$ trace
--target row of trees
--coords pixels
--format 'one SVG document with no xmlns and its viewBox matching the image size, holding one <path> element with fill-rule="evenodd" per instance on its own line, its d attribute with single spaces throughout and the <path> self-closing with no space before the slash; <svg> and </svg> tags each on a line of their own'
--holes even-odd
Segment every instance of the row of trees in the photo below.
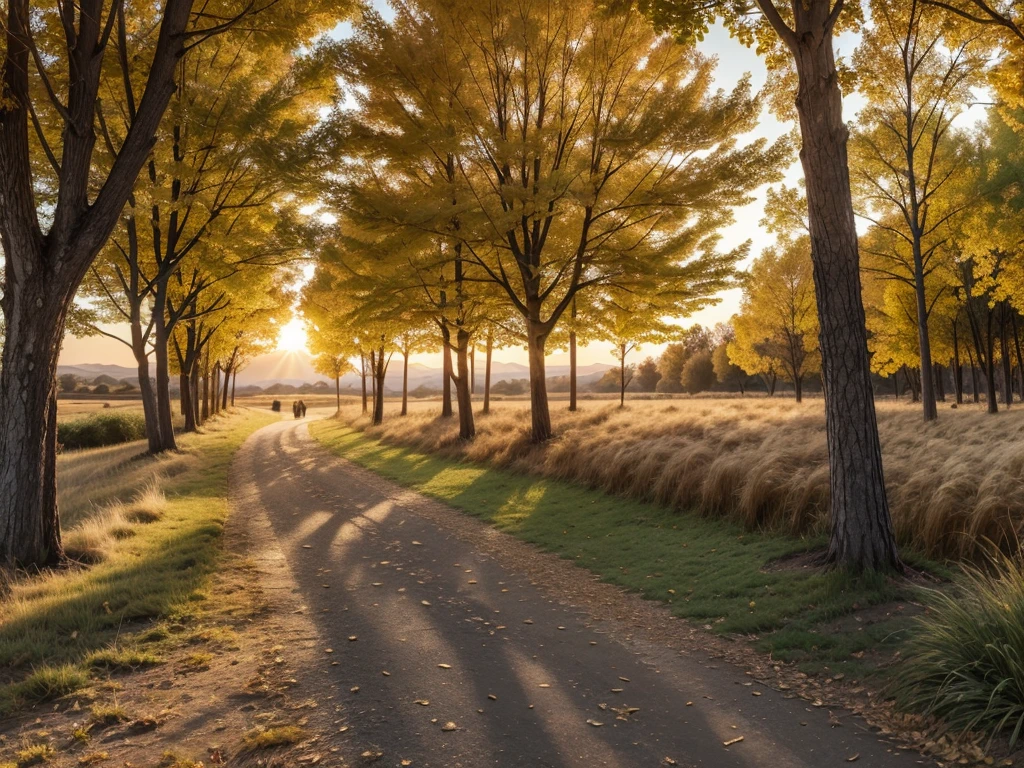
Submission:
<svg viewBox="0 0 1024 768">
<path fill-rule="evenodd" d="M 790 155 L 789 142 L 739 141 L 757 122 L 761 103 L 744 81 L 730 93 L 711 91 L 713 65 L 694 45 L 718 16 L 745 42 L 756 42 L 776 76 L 771 94 L 796 97 L 831 465 L 833 530 L 828 561 L 857 568 L 899 568 L 885 497 L 873 404 L 845 124 L 832 38 L 860 24 L 861 8 L 849 0 L 644 0 L 637 5 L 515 0 L 494 3 L 396 2 L 393 22 L 366 11 L 349 43 L 328 51 L 310 75 L 330 74 L 350 84 L 358 108 L 307 121 L 260 122 L 275 111 L 279 91 L 267 82 L 313 32 L 334 21 L 337 6 L 312 0 L 219 2 L 194 11 L 191 0 L 136 6 L 129 0 L 95 0 L 35 9 L 29 0 L 13 0 L 7 5 L 0 126 L 0 234 L 5 255 L 5 339 L 0 377 L 0 558 L 38 565 L 61 558 L 54 477 L 56 359 L 75 293 L 89 274 L 105 296 L 120 285 L 128 317 L 142 285 L 156 312 L 136 325 L 173 345 L 179 368 L 191 378 L 212 318 L 226 307 L 229 282 L 239 278 L 239 295 L 251 293 L 243 265 L 272 266 L 304 239 L 283 213 L 302 182 L 288 172 L 321 155 L 335 162 L 318 175 L 317 196 L 338 217 L 340 236 L 322 250 L 316 285 L 329 289 L 329 300 L 303 299 L 329 308 L 374 375 L 376 419 L 382 414 L 383 375 L 394 351 L 431 330 L 442 337 L 464 438 L 473 434 L 468 355 L 471 338 L 523 338 L 530 354 L 532 429 L 537 441 L 550 437 L 543 353 L 563 332 L 572 357 L 580 337 L 603 321 L 625 358 L 634 340 L 669 314 L 684 314 L 707 303 L 729 280 L 743 250 L 722 252 L 716 232 L 757 188 L 776 179 Z M 970 58 L 990 28 L 1011 68 L 1022 36 L 1010 9 L 981 0 L 927 1 L 943 13 L 936 44 L 906 36 L 901 59 L 937 50 Z M 897 171 L 866 210 L 888 228 L 884 204 L 908 186 L 913 220 L 906 222 L 919 311 L 930 225 L 953 218 L 929 196 L 960 177 L 942 170 L 928 183 L 915 169 L 912 181 Z M 906 107 L 878 121 L 882 135 L 908 114 L 906 146 L 935 145 L 951 131 L 932 127 L 923 139 L 917 127 L 953 118 L 933 104 L 915 112 L 907 83 L 920 64 L 878 76 Z M 225 104 L 248 88 L 234 62 L 258 47 L 262 53 L 250 92 L 266 95 L 245 126 Z M 907 4 L 873 0 L 868 38 L 884 27 L 898 30 Z M 155 349 L 158 440 L 167 440 L 159 390 L 172 365 Z M 92 270 L 98 256 L 112 246 L 125 264 Z M 153 251 L 153 262 L 132 272 L 132 248 Z M 280 147 L 315 130 L 317 140 L 296 142 L 297 157 Z M 192 135 L 196 114 L 220 115 Z M 210 74 L 204 87 L 190 91 L 185 81 Z M 207 360 L 226 362 L 208 346 Z"/>
<path fill-rule="evenodd" d="M 315 64 L 295 54 L 300 45 L 336 24 L 345 8 L 318 0 L 217 0 L 194 7 L 193 0 L 138 3 L 133 0 L 89 0 L 38 5 L 29 0 L 5 3 L 0 108 L 0 237 L 4 258 L 3 310 L 4 338 L 0 376 L 0 561 L 34 567 L 63 559 L 56 499 L 56 363 L 65 331 L 80 313 L 74 299 L 80 288 L 104 299 L 85 324 L 113 315 L 130 323 L 130 345 L 138 361 L 152 449 L 174 447 L 167 382 L 173 367 L 195 379 L 235 366 L 268 331 L 250 320 L 268 321 L 274 310 L 263 300 L 275 279 L 245 267 L 282 263 L 301 239 L 283 207 L 290 147 L 319 115 L 310 101 Z M 151 392 L 147 355 L 154 355 L 156 388 Z M 207 404 L 223 402 L 222 389 Z"/>
</svg>

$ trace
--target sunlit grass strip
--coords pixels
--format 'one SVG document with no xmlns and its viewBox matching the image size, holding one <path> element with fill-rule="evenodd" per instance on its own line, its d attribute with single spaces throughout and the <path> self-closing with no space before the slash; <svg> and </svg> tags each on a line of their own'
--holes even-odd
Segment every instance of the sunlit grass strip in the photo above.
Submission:
<svg viewBox="0 0 1024 768">
<path fill-rule="evenodd" d="M 822 539 L 792 537 L 774 533 L 751 533 L 732 521 L 709 518 L 584 488 L 579 485 L 421 453 L 376 441 L 336 420 L 311 423 L 311 433 L 331 450 L 388 478 L 447 503 L 516 536 L 569 559 L 611 582 L 669 604 L 675 614 L 711 626 L 716 632 L 757 635 L 755 642 L 778 659 L 803 661 L 810 667 L 828 664 L 833 670 L 866 671 L 851 654 L 881 646 L 895 648 L 904 639 L 909 622 L 900 616 L 862 628 L 861 624 L 840 628 L 829 626 L 837 619 L 867 606 L 909 597 L 909 589 L 883 578 L 852 580 L 847 575 L 762 568 L 773 560 L 823 545 Z"/>
<path fill-rule="evenodd" d="M 156 619 L 183 620 L 193 615 L 206 596 L 205 588 L 219 558 L 222 529 L 228 515 L 228 471 L 233 454 L 251 432 L 276 419 L 269 414 L 250 412 L 212 422 L 203 434 L 182 439 L 182 449 L 193 458 L 176 477 L 155 481 L 140 493 L 129 479 L 122 500 L 79 521 L 88 532 L 99 562 L 91 567 L 54 572 L 15 583 L 9 596 L 0 606 L 0 667 L 8 684 L 0 688 L 0 714 L 70 692 L 87 684 L 90 674 L 135 668 L 159 661 L 154 651 L 136 646 L 151 639 L 145 632 L 137 639 L 132 636 Z"/>
<path fill-rule="evenodd" d="M 893 684 L 897 702 L 903 707 L 939 717 L 959 730 L 1008 735 L 1012 748 L 1024 732 L 1024 567 L 1020 560 L 997 555 L 985 568 L 969 567 L 953 592 L 931 592 L 928 597 L 929 612 L 918 621 L 918 627 L 905 650 L 905 659 Z"/>
</svg>

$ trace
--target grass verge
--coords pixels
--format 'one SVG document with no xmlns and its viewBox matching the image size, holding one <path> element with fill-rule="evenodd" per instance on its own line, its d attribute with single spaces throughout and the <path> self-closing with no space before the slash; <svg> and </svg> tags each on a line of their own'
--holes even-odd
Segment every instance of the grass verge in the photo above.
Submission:
<svg viewBox="0 0 1024 768">
<path fill-rule="evenodd" d="M 62 496 L 101 496 L 105 505 L 88 511 L 80 504 L 67 538 L 74 540 L 79 531 L 88 531 L 90 539 L 104 537 L 93 529 L 109 524 L 117 528 L 97 550 L 97 563 L 90 567 L 75 567 L 15 581 L 0 610 L 0 715 L 80 689 L 101 676 L 159 663 L 161 648 L 176 641 L 209 597 L 206 590 L 221 553 L 221 534 L 228 515 L 228 470 L 235 451 L 251 432 L 277 419 L 269 414 L 247 411 L 212 421 L 201 434 L 185 436 L 175 457 L 156 458 L 98 450 L 93 457 L 97 467 L 91 474 L 76 468 L 59 478 Z M 104 462 L 115 455 L 125 466 L 110 467 Z M 145 489 L 140 493 L 138 482 L 145 476 Z M 76 461 L 88 460 L 88 454 L 77 454 Z"/>
<path fill-rule="evenodd" d="M 823 546 L 822 539 L 752 533 L 731 522 L 684 513 L 568 483 L 431 456 L 371 439 L 339 420 L 325 420 L 309 425 L 313 436 L 332 451 L 401 484 L 460 509 L 526 541 L 570 559 L 612 583 L 668 604 L 673 612 L 718 633 L 748 635 L 757 648 L 778 659 L 797 662 L 806 671 L 828 671 L 862 678 L 899 650 L 914 623 L 904 605 L 916 598 L 916 589 L 884 578 L 853 579 L 845 574 L 823 574 L 812 569 L 765 568 L 778 560 Z"/>
</svg>

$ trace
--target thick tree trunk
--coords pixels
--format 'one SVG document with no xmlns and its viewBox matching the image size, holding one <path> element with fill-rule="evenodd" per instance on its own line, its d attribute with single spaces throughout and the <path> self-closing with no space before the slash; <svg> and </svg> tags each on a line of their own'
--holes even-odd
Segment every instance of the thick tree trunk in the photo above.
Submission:
<svg viewBox="0 0 1024 768">
<path fill-rule="evenodd" d="M 485 373 L 484 382 L 484 396 L 482 413 L 487 414 L 490 412 L 490 396 L 491 376 L 493 341 L 493 335 L 489 332 L 486 341 Z"/>
<path fill-rule="evenodd" d="M 371 350 L 370 357 L 371 383 L 371 395 L 372 401 L 375 405 L 377 399 L 378 385 L 376 372 L 377 362 L 376 352 Z"/>
<path fill-rule="evenodd" d="M 372 417 L 372 424 L 379 425 L 383 422 L 384 400 L 384 380 L 386 375 L 387 365 L 383 349 L 376 352 L 371 352 L 371 365 L 373 373 L 373 399 L 374 405 Z"/>
<path fill-rule="evenodd" d="M 201 424 L 205 424 L 209 418 L 210 414 L 209 404 L 210 384 L 210 377 L 209 373 L 205 373 L 202 377 L 201 412 L 199 420 Z"/>
<path fill-rule="evenodd" d="M 189 376 L 185 374 L 179 374 L 180 397 L 181 409 L 183 413 L 184 421 L 183 431 L 188 432 L 194 432 L 197 426 L 195 420 L 195 415 L 196 411 L 192 393 L 191 381 Z"/>
<path fill-rule="evenodd" d="M 140 392 L 146 429 L 148 451 L 153 454 L 161 452 L 162 448 L 160 436 L 160 427 L 156 396 L 150 373 L 149 359 L 142 336 L 141 327 L 133 321 L 131 330 L 133 354 L 136 360 Z"/>
<path fill-rule="evenodd" d="M 366 358 L 365 354 L 361 353 L 361 367 L 360 372 L 361 376 L 362 398 L 362 413 L 365 414 L 368 412 L 368 402 L 367 387 Z"/>
<path fill-rule="evenodd" d="M 625 392 L 626 388 L 625 367 L 625 358 L 626 354 L 625 349 L 625 345 L 620 345 L 619 353 L 620 361 L 620 408 L 624 407 Z"/>
<path fill-rule="evenodd" d="M 234 407 L 235 403 L 235 393 L 237 378 L 237 365 L 232 370 L 232 375 L 231 394 L 230 398 L 231 406 Z"/>
<path fill-rule="evenodd" d="M 408 351 L 403 351 L 403 380 L 401 416 L 406 416 L 408 412 L 408 378 L 409 356 Z"/>
<path fill-rule="evenodd" d="M 65 325 L 65 303 L 53 294 L 45 277 L 31 274 L 14 274 L 8 263 L 7 280 L 20 279 L 19 291 L 4 294 L 6 330 L 0 378 L 0 499 L 0 562 L 28 567 L 38 567 L 59 563 L 63 558 L 56 490 L 56 367 Z"/>
<path fill-rule="evenodd" d="M 189 383 L 193 416 L 193 423 L 197 429 L 201 424 L 200 375 L 200 367 L 197 359 L 192 365 L 189 377 Z"/>
<path fill-rule="evenodd" d="M 472 440 L 475 436 L 475 429 L 474 416 L 472 408 L 472 393 L 470 384 L 472 375 L 471 358 L 469 351 L 470 334 L 460 328 L 456 335 L 457 346 L 456 353 L 457 368 L 458 374 L 454 379 L 459 413 L 460 439 L 465 440 Z"/>
<path fill-rule="evenodd" d="M 547 441 L 552 435 L 550 416 L 546 389 L 545 348 L 547 334 L 537 329 L 534 321 L 528 321 L 528 348 L 530 383 L 532 434 L 532 440 L 536 443 Z"/>
<path fill-rule="evenodd" d="M 794 383 L 795 399 L 797 403 L 802 403 L 802 376 L 794 376 Z"/>
<path fill-rule="evenodd" d="M 826 559 L 829 564 L 854 570 L 901 570 L 886 494 L 870 374 L 865 318 L 861 295 L 858 243 L 850 185 L 847 151 L 848 130 L 842 116 L 842 100 L 834 58 L 830 11 L 831 3 L 818 1 L 795 6 L 796 33 L 787 41 L 794 55 L 799 83 L 796 102 L 802 138 L 801 159 L 806 182 L 813 270 L 820 327 L 819 336 L 824 381 L 830 473 L 831 533 Z"/>
<path fill-rule="evenodd" d="M 944 375 L 945 372 L 943 366 L 939 364 L 934 364 L 933 369 L 935 381 L 935 391 L 937 400 L 944 402 L 946 401 L 946 395 Z"/>
<path fill-rule="evenodd" d="M 450 332 L 445 328 L 442 332 L 443 377 L 442 392 L 442 405 L 441 418 L 451 418 L 454 413 L 452 404 L 451 383 L 453 372 L 453 368 L 450 343 Z"/>
<path fill-rule="evenodd" d="M 570 331 L 569 338 L 569 411 L 574 413 L 577 409 L 577 340 L 575 331 Z"/>
<path fill-rule="evenodd" d="M 174 434 L 169 382 L 170 378 L 168 351 L 169 337 L 166 321 L 166 283 L 162 281 L 157 284 L 154 294 L 153 319 L 153 350 L 155 369 L 156 399 L 158 414 L 160 447 L 160 451 L 176 450 L 177 446 Z M 189 421 L 186 416 L 186 426 Z"/>
</svg>

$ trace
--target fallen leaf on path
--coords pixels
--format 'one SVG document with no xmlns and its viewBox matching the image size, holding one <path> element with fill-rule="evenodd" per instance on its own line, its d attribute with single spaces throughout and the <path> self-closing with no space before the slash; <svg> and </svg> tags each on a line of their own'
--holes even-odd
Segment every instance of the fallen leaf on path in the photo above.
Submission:
<svg viewBox="0 0 1024 768">
<path fill-rule="evenodd" d="M 498 697 L 496 695 L 492 694 L 488 694 L 488 699 L 493 700 L 497 700 Z"/>
<path fill-rule="evenodd" d="M 410 543 L 413 545 L 420 546 L 422 546 L 422 543 L 418 541 L 414 540 Z"/>
<path fill-rule="evenodd" d="M 457 724 L 450 721 L 445 723 L 442 727 L 442 731 L 448 732 L 457 730 L 458 728 Z"/>
<path fill-rule="evenodd" d="M 543 683 L 538 685 L 541 688 L 548 688 L 552 687 L 547 683 Z"/>
<path fill-rule="evenodd" d="M 427 706 L 430 704 L 429 700 L 424 699 L 420 699 L 413 702 L 422 706 Z"/>
<path fill-rule="evenodd" d="M 430 607 L 431 605 L 431 603 L 430 602 L 426 600 L 422 600 L 421 603 L 424 606 Z"/>
<path fill-rule="evenodd" d="M 592 719 L 588 719 L 586 722 L 590 725 L 594 727 L 601 727 L 605 724 L 603 723 Z"/>
<path fill-rule="evenodd" d="M 359 686 L 353 686 L 350 690 L 351 693 L 358 693 L 360 689 Z"/>
<path fill-rule="evenodd" d="M 665 765 L 674 766 L 678 765 L 678 762 L 671 758 L 666 756 L 663 761 Z"/>
<path fill-rule="evenodd" d="M 438 664 L 438 667 L 442 669 L 451 669 L 451 667 L 449 664 L 441 663 L 442 664 Z"/>
<path fill-rule="evenodd" d="M 723 746 L 727 747 L 740 742 L 744 740 L 744 736 L 740 736 L 733 739 L 723 742 Z"/>
<path fill-rule="evenodd" d="M 527 619 L 522 623 L 526 624 L 531 625 L 534 623 L 532 619 Z"/>
<path fill-rule="evenodd" d="M 620 676 L 618 679 L 624 682 L 630 682 L 630 680 L 629 678 Z"/>
<path fill-rule="evenodd" d="M 302 545 L 302 548 L 306 549 L 310 549 L 312 548 L 311 545 Z"/>
<path fill-rule="evenodd" d="M 860 756 L 858 752 L 847 759 L 846 762 L 854 762 L 858 760 Z"/>
<path fill-rule="evenodd" d="M 349 636 L 348 639 L 351 642 L 355 641 L 358 639 L 356 635 L 351 635 L 353 636 Z"/>
<path fill-rule="evenodd" d="M 386 676 L 390 676 L 391 673 L 385 670 L 382 670 L 382 675 L 388 677 Z"/>
</svg>

